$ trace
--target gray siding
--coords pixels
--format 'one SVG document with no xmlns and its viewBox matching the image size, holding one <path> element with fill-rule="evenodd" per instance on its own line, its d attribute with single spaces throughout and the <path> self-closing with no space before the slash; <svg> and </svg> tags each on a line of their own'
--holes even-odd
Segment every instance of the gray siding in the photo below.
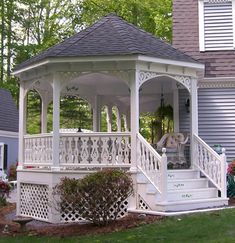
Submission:
<svg viewBox="0 0 235 243">
<path fill-rule="evenodd" d="M 18 132 L 19 115 L 18 112 L 16 105 L 14 102 L 10 92 L 9 91 L 4 89 L 0 89 L 0 130 L 6 131 L 17 132 Z"/>
<path fill-rule="evenodd" d="M 0 135 L 0 142 L 8 145 L 7 160 L 8 169 L 11 164 L 16 164 L 16 163 L 18 160 L 18 139 L 16 138 L 10 138 L 4 137 Z"/>
<path fill-rule="evenodd" d="M 228 161 L 231 161 L 235 156 L 235 89 L 231 88 L 224 89 L 199 89 L 198 96 L 198 102 L 199 124 L 199 136 L 207 143 L 212 147 L 216 144 L 221 144 L 226 150 Z"/>
</svg>

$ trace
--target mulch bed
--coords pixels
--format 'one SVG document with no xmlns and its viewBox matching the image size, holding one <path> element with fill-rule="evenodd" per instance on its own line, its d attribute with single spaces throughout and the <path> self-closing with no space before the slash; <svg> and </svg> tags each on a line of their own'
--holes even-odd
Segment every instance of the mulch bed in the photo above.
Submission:
<svg viewBox="0 0 235 243">
<path fill-rule="evenodd" d="M 67 236 L 86 235 L 90 234 L 91 235 L 105 233 L 115 232 L 135 227 L 142 225 L 149 224 L 164 218 L 161 216 L 156 216 L 142 215 L 138 216 L 137 214 L 131 214 L 126 217 L 110 223 L 106 226 L 102 227 L 95 226 L 91 224 L 81 224 L 77 223 L 59 224 L 39 223 L 37 227 L 37 220 L 32 225 L 31 223 L 27 225 L 27 232 L 21 232 L 20 227 L 17 223 L 13 223 L 12 220 L 7 219 L 6 215 L 13 213 L 15 210 L 16 204 L 10 204 L 5 207 L 0 209 L 0 237 L 3 236 L 9 235 L 13 236 L 25 234 L 27 235 L 52 236 L 63 237 Z M 3 233 L 5 225 L 8 225 L 9 234 Z"/>
<path fill-rule="evenodd" d="M 9 203 L 6 207 L 0 208 L 0 237 L 9 235 L 14 236 L 25 234 L 28 235 L 51 236 L 63 237 L 67 236 L 86 235 L 90 235 L 115 232 L 127 229 L 136 227 L 142 225 L 149 224 L 163 219 L 164 217 L 160 216 L 140 215 L 134 214 L 130 214 L 126 217 L 110 223 L 104 227 L 100 227 L 89 224 L 70 223 L 64 224 L 52 224 L 39 222 L 34 220 L 32 225 L 30 222 L 27 226 L 27 232 L 21 232 L 20 227 L 17 223 L 12 222 L 12 220 L 5 216 L 15 213 L 16 204 L 11 204 Z M 229 206 L 235 206 L 235 198 L 229 200 Z M 7 226 L 8 224 L 9 234 L 2 233 L 6 224 Z"/>
</svg>

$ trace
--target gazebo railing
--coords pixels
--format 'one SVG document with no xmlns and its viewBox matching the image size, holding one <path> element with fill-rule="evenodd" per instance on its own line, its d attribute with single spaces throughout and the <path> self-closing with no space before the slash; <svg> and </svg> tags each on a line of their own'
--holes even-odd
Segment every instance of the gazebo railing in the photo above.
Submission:
<svg viewBox="0 0 235 243">
<path fill-rule="evenodd" d="M 95 167 L 104 166 L 130 166 L 130 133 L 80 133 L 66 134 L 64 133 L 60 135 L 60 166 L 84 166 L 88 167 L 91 166 Z"/>
<path fill-rule="evenodd" d="M 162 201 L 166 201 L 167 187 L 167 158 L 165 153 L 165 149 L 163 149 L 163 153 L 162 156 L 159 154 L 157 152 L 145 139 L 142 135 L 138 133 L 137 136 L 137 152 L 138 168 L 145 176 L 161 195 L 161 199 Z"/>
<path fill-rule="evenodd" d="M 24 165 L 27 166 L 34 166 L 32 165 L 38 166 L 36 165 L 44 166 L 48 166 L 52 165 L 52 138 L 53 138 L 52 134 L 38 134 L 36 135 L 25 135 L 24 138 Z"/>
<path fill-rule="evenodd" d="M 226 160 L 225 149 L 222 149 L 222 154 L 220 155 L 218 154 L 208 145 L 198 136 L 195 133 L 193 136 L 194 151 L 193 149 L 194 166 L 200 170 L 202 174 L 208 178 L 221 193 L 221 197 L 225 198 L 227 197 L 226 192 Z"/>
<path fill-rule="evenodd" d="M 83 167 L 130 167 L 130 133 L 60 133 L 59 166 L 64 168 Z M 24 136 L 24 166 L 45 166 L 49 167 L 53 166 L 53 151 L 52 146 L 53 134 L 48 134 L 28 135 Z"/>
</svg>

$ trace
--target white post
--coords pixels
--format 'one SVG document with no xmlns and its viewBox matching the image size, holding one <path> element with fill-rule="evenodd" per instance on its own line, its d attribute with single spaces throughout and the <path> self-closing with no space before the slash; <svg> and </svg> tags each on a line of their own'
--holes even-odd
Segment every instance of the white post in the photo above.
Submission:
<svg viewBox="0 0 235 243">
<path fill-rule="evenodd" d="M 130 84 L 131 96 L 130 105 L 131 103 L 131 166 L 130 170 L 133 171 L 137 171 L 137 135 L 139 132 L 139 93 L 138 78 L 138 74 L 136 71 L 135 74 L 132 79 Z"/>
<path fill-rule="evenodd" d="M 222 148 L 222 154 L 220 156 L 222 161 L 221 166 L 221 197 L 226 199 L 227 197 L 227 175 L 226 177 L 227 173 L 227 161 L 225 151 L 226 151 L 225 148 Z"/>
<path fill-rule="evenodd" d="M 174 88 L 173 95 L 173 111 L 174 127 L 174 132 L 179 132 L 179 92 L 177 88 L 175 90 Z"/>
<path fill-rule="evenodd" d="M 107 130 L 108 132 L 112 132 L 112 107 L 111 106 L 107 106 L 107 111 L 106 115 L 108 116 L 106 116 L 107 122 Z"/>
<path fill-rule="evenodd" d="M 117 132 L 121 132 L 121 114 L 118 107 L 116 108 L 117 116 Z"/>
<path fill-rule="evenodd" d="M 161 166 L 161 194 L 162 192 L 161 197 L 162 202 L 166 202 L 167 200 L 167 196 L 168 178 L 167 167 L 167 163 L 166 148 L 164 148 L 162 149 Z"/>
<path fill-rule="evenodd" d="M 47 114 L 48 106 L 48 102 L 47 102 L 45 97 L 42 97 L 42 105 L 41 120 L 41 133 L 47 133 Z"/>
<path fill-rule="evenodd" d="M 198 101 L 197 84 L 197 80 L 195 79 L 191 79 L 191 101 L 190 105 L 191 121 L 191 137 L 190 141 L 191 145 L 191 167 L 195 168 L 194 167 L 194 152 L 193 150 L 195 149 L 193 136 L 194 134 L 198 135 Z"/>
<path fill-rule="evenodd" d="M 53 167 L 50 169 L 55 170 L 60 170 L 59 163 L 59 152 L 60 136 L 59 132 L 60 126 L 60 88 L 60 79 L 58 75 L 54 74 L 53 79 Z"/>
<path fill-rule="evenodd" d="M 95 132 L 99 132 L 100 130 L 100 122 L 101 118 L 100 103 L 100 98 L 97 94 L 94 98 L 93 114 L 93 131 Z"/>
<path fill-rule="evenodd" d="M 22 169 L 24 164 L 24 136 L 26 133 L 26 124 L 27 106 L 27 100 L 25 86 L 23 82 L 21 82 L 20 84 L 20 88 L 19 107 L 19 154 L 18 169 Z"/>
</svg>

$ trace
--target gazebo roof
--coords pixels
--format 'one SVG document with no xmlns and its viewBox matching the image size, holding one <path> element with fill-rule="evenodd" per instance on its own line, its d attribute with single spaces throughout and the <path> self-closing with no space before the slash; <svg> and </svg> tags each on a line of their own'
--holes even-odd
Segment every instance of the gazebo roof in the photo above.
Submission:
<svg viewBox="0 0 235 243">
<path fill-rule="evenodd" d="M 58 44 L 37 55 L 15 67 L 14 71 L 22 69 L 47 59 L 48 58 L 82 57 L 103 56 L 116 56 L 133 55 L 137 54 L 164 59 L 172 60 L 195 63 L 199 63 L 197 61 L 163 41 L 149 33 L 136 27 L 134 25 L 127 22 L 114 14 L 110 14 L 98 21 L 90 27 L 80 32 Z"/>
</svg>

